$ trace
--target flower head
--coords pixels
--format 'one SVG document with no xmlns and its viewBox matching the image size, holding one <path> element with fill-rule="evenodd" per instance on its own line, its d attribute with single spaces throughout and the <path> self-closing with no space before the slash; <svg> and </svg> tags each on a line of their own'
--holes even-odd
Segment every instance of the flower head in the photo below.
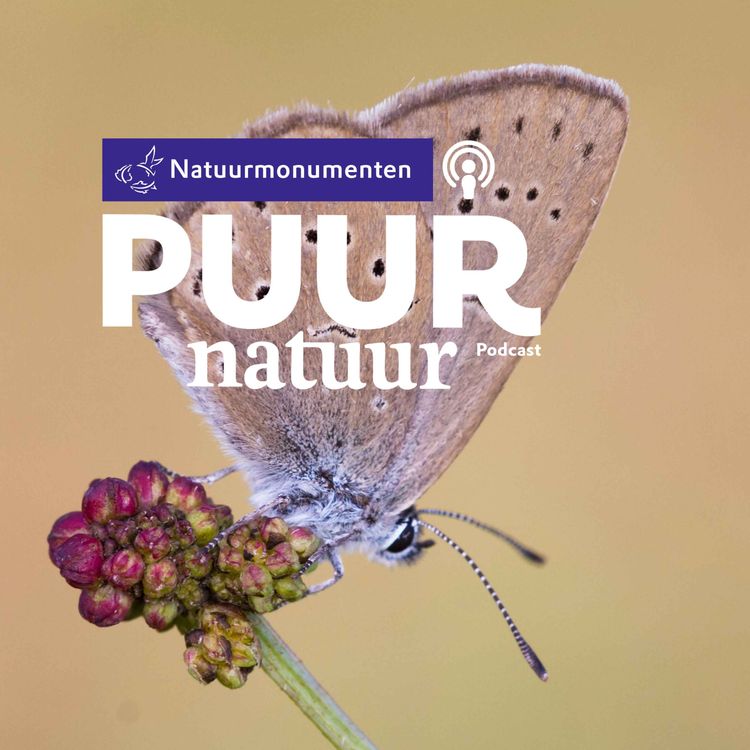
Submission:
<svg viewBox="0 0 750 750">
<path fill-rule="evenodd" d="M 280 517 L 258 517 L 237 525 L 226 538 L 205 547 L 233 522 L 230 508 L 212 503 L 202 485 L 179 475 L 169 479 L 159 463 L 139 462 L 131 469 L 128 482 L 113 478 L 94 480 L 84 495 L 81 509 L 58 518 L 47 537 L 50 557 L 68 583 L 79 589 L 79 613 L 87 620 L 103 628 L 141 615 L 150 627 L 161 632 L 176 624 L 187 634 L 184 658 L 190 674 L 203 683 L 215 680 L 230 688 L 240 687 L 260 660 L 260 650 L 247 616 L 251 612 L 262 614 L 305 596 L 308 591 L 299 571 L 320 546 L 320 539 L 308 529 L 290 526 Z"/>
</svg>

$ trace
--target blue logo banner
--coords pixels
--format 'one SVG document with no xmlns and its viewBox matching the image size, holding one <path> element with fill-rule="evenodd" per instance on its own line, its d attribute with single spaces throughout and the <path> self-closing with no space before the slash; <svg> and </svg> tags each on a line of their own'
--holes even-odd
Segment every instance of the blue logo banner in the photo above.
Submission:
<svg viewBox="0 0 750 750">
<path fill-rule="evenodd" d="M 297 139 L 293 138 L 255 139 L 104 138 L 102 142 L 103 155 L 102 198 L 106 201 L 431 201 L 433 196 L 433 139 Z"/>
</svg>

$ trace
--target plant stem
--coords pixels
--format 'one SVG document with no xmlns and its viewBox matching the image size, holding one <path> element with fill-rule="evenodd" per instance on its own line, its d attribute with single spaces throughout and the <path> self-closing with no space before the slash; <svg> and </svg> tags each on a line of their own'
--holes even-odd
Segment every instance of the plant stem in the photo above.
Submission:
<svg viewBox="0 0 750 750">
<path fill-rule="evenodd" d="M 335 702 L 269 624 L 265 617 L 250 613 L 249 617 L 261 646 L 262 656 L 262 667 L 269 676 L 290 698 L 297 706 L 317 727 L 334 747 L 344 750 L 376 750 L 372 743 Z"/>
</svg>

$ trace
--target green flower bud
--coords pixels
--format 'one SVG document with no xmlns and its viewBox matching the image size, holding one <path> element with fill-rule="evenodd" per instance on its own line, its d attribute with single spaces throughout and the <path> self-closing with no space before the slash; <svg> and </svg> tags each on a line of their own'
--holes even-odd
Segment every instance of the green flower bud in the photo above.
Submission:
<svg viewBox="0 0 750 750">
<path fill-rule="evenodd" d="M 245 543 L 243 551 L 245 558 L 259 564 L 264 564 L 267 556 L 267 549 L 264 543 L 259 539 L 250 539 Z"/>
<path fill-rule="evenodd" d="M 220 602 L 236 604 L 242 604 L 242 599 L 232 585 L 237 580 L 228 575 L 218 571 L 209 576 L 207 580 L 209 588 L 216 599 Z"/>
<path fill-rule="evenodd" d="M 274 588 L 279 597 L 287 601 L 296 601 L 304 597 L 307 593 L 307 588 L 303 581 L 298 577 L 286 576 L 288 577 L 279 578 L 274 580 Z"/>
<path fill-rule="evenodd" d="M 220 683 L 226 687 L 231 689 L 235 689 L 243 686 L 247 679 L 247 673 L 237 667 L 225 665 L 221 665 L 217 667 L 217 678 Z"/>
<path fill-rule="evenodd" d="M 252 610 L 258 614 L 267 614 L 273 611 L 276 607 L 272 596 L 268 596 L 266 597 L 249 597 L 248 601 Z"/>
<path fill-rule="evenodd" d="M 208 601 L 208 590 L 196 580 L 192 578 L 186 578 L 177 586 L 176 595 L 180 601 L 187 609 L 192 610 L 197 609 Z"/>
<path fill-rule="evenodd" d="M 202 653 L 199 647 L 192 646 L 186 649 L 184 653 L 184 660 L 187 666 L 190 675 L 203 684 L 208 684 L 217 678 L 217 668 L 209 662 Z"/>
<path fill-rule="evenodd" d="M 265 566 L 274 578 L 282 577 L 297 572 L 300 568 L 299 558 L 289 542 L 282 542 L 274 547 L 269 553 L 266 559 Z"/>
<path fill-rule="evenodd" d="M 245 669 L 251 669 L 258 665 L 259 661 L 259 653 L 254 641 L 250 644 L 245 643 L 238 641 L 231 641 L 232 653 L 232 665 Z"/>
<path fill-rule="evenodd" d="M 201 645 L 204 655 L 209 662 L 216 665 L 231 663 L 232 653 L 231 644 L 227 638 L 219 633 L 209 631 L 204 634 Z"/>
<path fill-rule="evenodd" d="M 190 524 L 195 535 L 196 543 L 201 546 L 205 545 L 213 539 L 219 532 L 219 524 L 214 506 L 203 505 L 187 514 L 187 520 Z"/>
</svg>

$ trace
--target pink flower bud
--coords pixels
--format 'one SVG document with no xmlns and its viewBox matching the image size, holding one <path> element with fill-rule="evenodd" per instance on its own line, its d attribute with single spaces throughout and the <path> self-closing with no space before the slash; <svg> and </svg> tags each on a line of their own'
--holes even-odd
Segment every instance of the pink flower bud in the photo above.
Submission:
<svg viewBox="0 0 750 750">
<path fill-rule="evenodd" d="M 128 518 L 133 516 L 139 511 L 139 503 L 134 488 L 127 482 L 118 479 L 114 481 L 114 501 L 115 505 L 114 514 L 115 518 L 120 519 Z"/>
<path fill-rule="evenodd" d="M 56 553 L 59 547 L 68 539 L 78 534 L 88 534 L 88 524 L 82 512 L 77 511 L 75 512 L 67 513 L 56 520 L 47 538 L 50 558 L 55 565 L 59 567 Z"/>
<path fill-rule="evenodd" d="M 131 545 L 135 537 L 138 530 L 135 518 L 129 518 L 122 520 L 116 519 L 108 522 L 106 529 L 108 536 L 115 541 L 118 546 L 122 547 L 126 547 Z"/>
<path fill-rule="evenodd" d="M 167 599 L 156 601 L 149 601 L 144 604 L 143 616 L 147 624 L 152 628 L 158 631 L 163 631 L 169 628 L 173 624 L 180 613 L 180 606 L 176 600 L 172 599 Z"/>
<path fill-rule="evenodd" d="M 263 597 L 272 595 L 274 590 L 272 576 L 265 568 L 251 563 L 247 565 L 240 575 L 239 584 L 243 593 L 249 596 L 259 596 Z"/>
<path fill-rule="evenodd" d="M 268 547 L 272 547 L 287 540 L 288 526 L 284 520 L 278 517 L 263 518 L 260 525 L 260 534 L 262 539 Z"/>
<path fill-rule="evenodd" d="M 89 520 L 101 524 L 105 524 L 114 517 L 114 492 L 110 479 L 95 479 L 90 485 L 84 495 L 82 502 L 82 510 L 85 517 Z"/>
<path fill-rule="evenodd" d="M 107 584 L 105 584 L 95 589 L 82 591 L 79 600 L 79 612 L 84 619 L 100 627 L 105 627 L 117 624 L 125 619 L 133 603 L 133 598 L 129 593 Z"/>
<path fill-rule="evenodd" d="M 151 599 L 158 599 L 166 597 L 173 593 L 176 587 L 178 579 L 178 575 L 176 565 L 171 559 L 165 558 L 147 566 L 143 578 L 143 588 L 146 598 Z"/>
<path fill-rule="evenodd" d="M 142 555 L 146 562 L 151 563 L 161 559 L 167 555 L 171 549 L 171 541 L 168 534 L 163 528 L 156 526 L 157 527 L 143 529 L 135 536 L 134 545 L 137 551 Z"/>
<path fill-rule="evenodd" d="M 115 518 L 124 518 L 134 515 L 138 509 L 137 500 L 133 488 L 123 480 L 112 478 L 93 480 L 84 496 L 82 503 L 83 514 L 89 520 L 102 525 Z"/>
<path fill-rule="evenodd" d="M 84 534 L 78 534 L 71 537 L 58 547 L 55 553 L 55 559 L 62 575 L 70 585 L 79 588 L 90 586 L 99 580 L 103 561 L 103 551 L 101 542 L 92 536 Z"/>
<path fill-rule="evenodd" d="M 177 511 L 174 507 L 166 503 L 161 503 L 153 508 L 151 512 L 152 512 L 160 525 L 172 525 L 175 521 L 177 517 L 176 515 Z"/>
<path fill-rule="evenodd" d="M 289 541 L 292 547 L 302 560 L 306 560 L 319 549 L 321 542 L 319 538 L 311 530 L 301 527 L 290 529 L 289 536 Z"/>
<path fill-rule="evenodd" d="M 219 551 L 217 562 L 218 568 L 224 572 L 234 575 L 238 575 L 242 569 L 245 561 L 241 550 L 226 546 L 222 546 Z"/>
<path fill-rule="evenodd" d="M 300 569 L 299 558 L 289 542 L 283 542 L 275 546 L 268 554 L 265 564 L 270 574 L 275 578 L 285 576 L 298 571 Z"/>
<path fill-rule="evenodd" d="M 121 549 L 106 560 L 102 567 L 102 573 L 109 582 L 117 588 L 128 589 L 140 581 L 146 568 L 142 557 L 132 549 Z"/>
<path fill-rule="evenodd" d="M 214 507 L 206 504 L 200 507 L 187 513 L 187 519 L 191 526 L 195 535 L 197 544 L 203 546 L 212 540 L 219 533 L 219 528 Z"/>
<path fill-rule="evenodd" d="M 166 474 L 160 466 L 153 462 L 140 461 L 132 467 L 128 475 L 128 481 L 134 488 L 141 508 L 150 508 L 162 501 L 165 497 L 169 481 Z"/>
<path fill-rule="evenodd" d="M 207 502 L 206 492 L 203 486 L 183 476 L 176 476 L 170 484 L 166 494 L 166 502 L 175 506 L 187 514 L 191 511 L 196 509 Z"/>
</svg>

